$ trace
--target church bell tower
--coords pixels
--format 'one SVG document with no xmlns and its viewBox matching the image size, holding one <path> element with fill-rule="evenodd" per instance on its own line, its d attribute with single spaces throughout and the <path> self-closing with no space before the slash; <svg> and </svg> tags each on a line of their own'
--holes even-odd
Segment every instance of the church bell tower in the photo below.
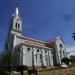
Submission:
<svg viewBox="0 0 75 75">
<path fill-rule="evenodd" d="M 11 34 L 21 35 L 22 29 L 22 19 L 19 13 L 19 10 L 17 5 L 16 7 L 14 15 L 13 13 L 10 21 L 10 27 L 9 32 L 11 32 Z"/>
<path fill-rule="evenodd" d="M 22 19 L 19 13 L 19 10 L 17 5 L 14 13 L 15 14 L 12 14 L 9 25 L 9 29 L 7 39 L 6 37 L 5 48 L 6 52 L 8 50 L 9 51 L 13 50 L 13 45 L 15 36 L 21 36 L 22 28 Z"/>
</svg>

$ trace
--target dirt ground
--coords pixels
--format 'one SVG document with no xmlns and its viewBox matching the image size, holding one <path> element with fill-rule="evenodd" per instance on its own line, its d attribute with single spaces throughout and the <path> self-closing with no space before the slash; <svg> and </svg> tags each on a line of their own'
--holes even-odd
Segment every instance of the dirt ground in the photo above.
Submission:
<svg viewBox="0 0 75 75">
<path fill-rule="evenodd" d="M 60 70 L 56 70 L 43 72 L 39 72 L 38 75 L 75 75 L 75 67 L 71 68 L 69 68 Z"/>
<path fill-rule="evenodd" d="M 69 68 L 58 70 L 46 71 L 38 72 L 38 75 L 75 75 L 75 67 L 71 67 L 73 68 Z M 13 73 L 10 75 L 20 75 L 20 73 L 17 73 L 13 74 Z M 29 75 L 26 73 L 24 73 L 24 75 Z"/>
</svg>

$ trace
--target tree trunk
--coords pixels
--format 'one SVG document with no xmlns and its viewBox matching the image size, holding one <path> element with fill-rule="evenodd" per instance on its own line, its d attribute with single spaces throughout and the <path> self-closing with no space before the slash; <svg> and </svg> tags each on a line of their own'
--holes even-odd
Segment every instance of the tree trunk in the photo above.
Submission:
<svg viewBox="0 0 75 75">
<path fill-rule="evenodd" d="M 23 75 L 23 68 L 21 68 L 21 75 Z"/>
</svg>

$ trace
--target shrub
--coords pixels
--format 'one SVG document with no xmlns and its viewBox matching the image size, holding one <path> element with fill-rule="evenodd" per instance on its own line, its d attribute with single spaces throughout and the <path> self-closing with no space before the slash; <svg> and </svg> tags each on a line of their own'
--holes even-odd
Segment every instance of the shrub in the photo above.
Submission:
<svg viewBox="0 0 75 75">
<path fill-rule="evenodd" d="M 61 62 L 66 63 L 68 65 L 69 65 L 70 59 L 66 57 L 65 57 L 61 59 Z"/>
<path fill-rule="evenodd" d="M 16 71 L 20 72 L 22 70 L 20 69 L 26 70 L 29 68 L 26 66 L 16 66 Z"/>
<path fill-rule="evenodd" d="M 4 68 L 0 68 L 0 75 L 9 75 L 5 69 Z"/>
</svg>

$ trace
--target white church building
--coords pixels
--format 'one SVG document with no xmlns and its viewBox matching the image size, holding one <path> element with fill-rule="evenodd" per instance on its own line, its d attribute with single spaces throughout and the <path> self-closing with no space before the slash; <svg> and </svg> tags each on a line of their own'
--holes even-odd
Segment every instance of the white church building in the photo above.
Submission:
<svg viewBox="0 0 75 75">
<path fill-rule="evenodd" d="M 61 59 L 64 57 L 66 57 L 66 50 L 64 42 L 60 36 L 57 37 L 51 40 L 45 41 L 38 40 L 33 38 L 27 37 L 22 35 L 22 19 L 19 13 L 18 7 L 17 6 L 14 14 L 12 14 L 9 25 L 9 29 L 6 42 L 5 43 L 5 48 L 7 52 L 9 51 L 13 52 L 12 53 L 15 57 L 15 65 L 24 65 L 30 67 L 34 66 L 36 67 L 40 67 L 45 66 L 45 67 L 57 65 L 61 64 Z"/>
</svg>

